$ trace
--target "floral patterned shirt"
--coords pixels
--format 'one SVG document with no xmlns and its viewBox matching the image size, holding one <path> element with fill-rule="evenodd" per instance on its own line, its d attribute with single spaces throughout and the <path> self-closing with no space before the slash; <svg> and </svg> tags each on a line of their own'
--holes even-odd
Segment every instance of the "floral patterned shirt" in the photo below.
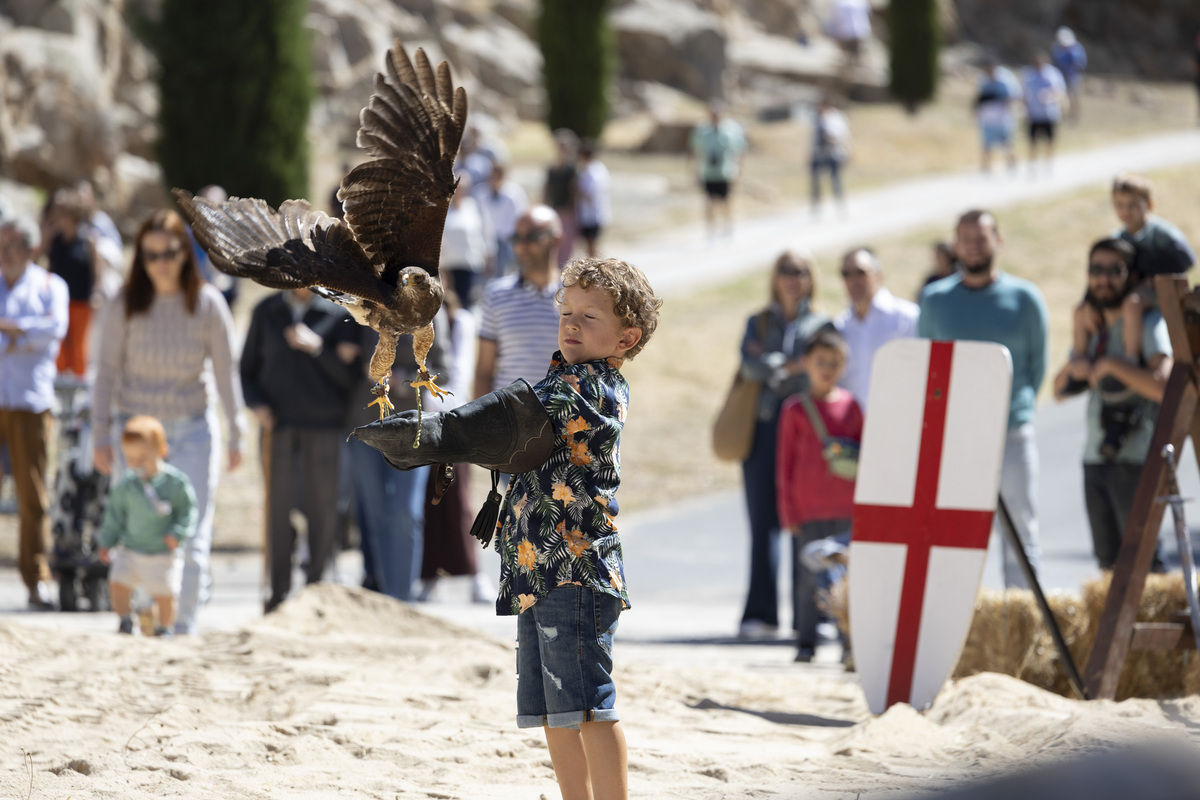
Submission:
<svg viewBox="0 0 1200 800">
<path fill-rule="evenodd" d="M 625 587 L 621 546 L 615 520 L 618 509 L 615 493 L 620 483 L 620 436 L 628 409 L 628 385 L 619 370 L 622 360 L 617 358 L 571 365 L 556 351 L 546 378 L 533 387 L 552 420 L 559 438 L 549 459 L 537 469 L 512 477 L 495 545 L 502 561 L 497 604 L 497 615 L 520 614 L 559 585 L 583 585 L 620 598 L 625 608 L 630 606 Z"/>
</svg>

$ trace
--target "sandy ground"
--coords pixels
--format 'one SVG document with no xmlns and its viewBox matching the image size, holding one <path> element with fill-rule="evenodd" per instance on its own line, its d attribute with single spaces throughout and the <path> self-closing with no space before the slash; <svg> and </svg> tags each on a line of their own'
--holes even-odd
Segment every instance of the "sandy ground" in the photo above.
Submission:
<svg viewBox="0 0 1200 800">
<path fill-rule="evenodd" d="M 513 645 L 374 594 L 322 583 L 289 600 L 277 613 L 240 629 L 169 641 L 77 631 L 66 637 L 11 617 L 0 623 L 0 798 L 188 797 L 193 798 L 324 798 L 336 795 L 384 798 L 553 798 L 559 796 L 541 733 L 517 730 L 513 721 L 515 685 Z M 630 746 L 631 796 L 644 798 L 859 797 L 934 789 L 1134 742 L 1174 739 L 1197 744 L 1200 699 L 1082 703 L 1046 693 L 1014 679 L 987 673 L 947 686 L 930 711 L 920 714 L 903 704 L 876 718 L 869 715 L 854 677 L 831 665 L 793 665 L 777 647 L 741 647 L 712 658 L 703 647 L 663 657 L 664 644 L 617 645 L 619 703 Z"/>
</svg>

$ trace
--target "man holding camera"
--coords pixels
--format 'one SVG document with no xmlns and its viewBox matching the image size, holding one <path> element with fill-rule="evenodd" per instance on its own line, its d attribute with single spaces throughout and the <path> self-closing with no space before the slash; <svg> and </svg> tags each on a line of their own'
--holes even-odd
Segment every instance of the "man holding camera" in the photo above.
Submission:
<svg viewBox="0 0 1200 800">
<path fill-rule="evenodd" d="M 1173 364 L 1172 351 L 1165 321 L 1157 309 L 1149 310 L 1143 315 L 1140 352 L 1133 354 L 1124 353 L 1121 304 L 1136 282 L 1129 272 L 1135 256 L 1132 246 L 1122 239 L 1103 239 L 1092 245 L 1088 261 L 1088 293 L 1085 301 L 1096 308 L 1104 322 L 1100 332 L 1091 336 L 1087 354 L 1073 354 L 1055 378 L 1054 389 L 1057 400 L 1090 389 L 1087 413 L 1087 436 L 1084 457 L 1084 490 L 1095 555 L 1101 569 L 1109 570 L 1113 568 L 1145 460 L 1149 450 L 1165 386 Z M 1156 552 L 1153 571 L 1162 571 L 1161 552 Z"/>
</svg>

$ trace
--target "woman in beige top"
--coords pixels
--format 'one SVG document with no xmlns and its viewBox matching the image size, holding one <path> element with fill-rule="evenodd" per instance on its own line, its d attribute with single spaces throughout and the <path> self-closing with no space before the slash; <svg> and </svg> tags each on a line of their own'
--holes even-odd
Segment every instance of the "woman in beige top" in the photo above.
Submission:
<svg viewBox="0 0 1200 800">
<path fill-rule="evenodd" d="M 209 555 L 211 546 L 214 494 L 218 477 L 219 434 L 215 401 L 218 396 L 228 424 L 228 469 L 233 470 L 241 463 L 244 425 L 242 392 L 233 354 L 233 325 L 229 308 L 218 290 L 202 281 L 185 224 L 175 211 L 161 210 L 148 217 L 137 234 L 131 271 L 121 294 L 104 310 L 99 330 L 99 355 L 92 402 L 96 468 L 107 475 L 123 470 L 112 444 L 114 430 L 119 432 L 130 416 L 148 413 L 164 424 L 170 451 L 166 460 L 186 474 L 194 486 L 199 510 L 196 534 L 187 540 L 175 633 L 195 634 L 197 608 L 207 597 Z"/>
</svg>

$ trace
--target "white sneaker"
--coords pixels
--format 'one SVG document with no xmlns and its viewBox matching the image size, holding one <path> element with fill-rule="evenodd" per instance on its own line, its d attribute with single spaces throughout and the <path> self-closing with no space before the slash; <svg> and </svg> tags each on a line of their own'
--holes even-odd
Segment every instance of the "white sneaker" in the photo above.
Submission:
<svg viewBox="0 0 1200 800">
<path fill-rule="evenodd" d="M 54 597 L 50 584 L 44 581 L 39 581 L 34 591 L 30 593 L 28 605 L 30 610 L 41 611 L 51 611 L 55 610 Z"/>
<path fill-rule="evenodd" d="M 422 603 L 430 601 L 431 597 L 437 586 L 438 580 L 435 576 L 435 578 L 423 579 L 419 581 L 419 588 L 417 593 L 414 598 L 414 602 Z"/>
<path fill-rule="evenodd" d="M 472 603 L 485 604 L 494 602 L 496 589 L 491 584 L 487 576 L 483 573 L 477 573 L 473 576 L 472 587 Z"/>
<path fill-rule="evenodd" d="M 778 632 L 778 627 L 770 625 L 760 620 L 751 619 L 743 621 L 739 626 L 738 638 L 747 639 L 763 639 L 774 638 Z"/>
</svg>

